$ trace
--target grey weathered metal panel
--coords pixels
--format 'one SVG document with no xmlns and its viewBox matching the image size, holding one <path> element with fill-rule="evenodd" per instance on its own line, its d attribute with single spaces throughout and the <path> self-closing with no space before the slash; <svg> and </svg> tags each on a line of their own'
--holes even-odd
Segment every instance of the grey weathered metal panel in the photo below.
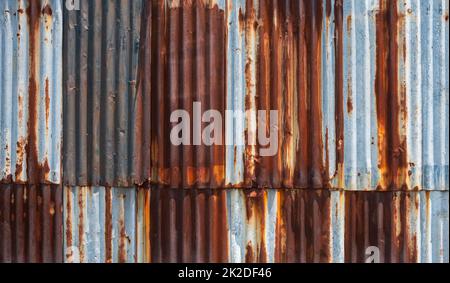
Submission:
<svg viewBox="0 0 450 283">
<path fill-rule="evenodd" d="M 62 115 L 62 0 L 41 0 L 37 1 L 19 0 L 6 0 L 0 2 L 0 11 L 1 15 L 0 24 L 0 181 L 32 184 L 47 183 L 59 184 L 60 180 L 60 168 L 62 131 L 61 122 Z"/>
<path fill-rule="evenodd" d="M 110 1 L 94 0 L 81 0 L 79 10 L 65 11 L 64 18 L 64 164 L 64 181 L 65 185 L 90 186 L 100 185 L 107 186 L 133 186 L 133 133 L 134 113 L 136 105 L 135 91 L 139 44 L 141 0 Z"/>
</svg>

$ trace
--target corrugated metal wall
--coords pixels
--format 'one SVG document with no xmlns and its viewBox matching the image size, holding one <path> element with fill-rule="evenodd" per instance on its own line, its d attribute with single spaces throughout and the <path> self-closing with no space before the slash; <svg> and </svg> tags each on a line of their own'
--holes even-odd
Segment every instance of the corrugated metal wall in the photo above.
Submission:
<svg viewBox="0 0 450 283">
<path fill-rule="evenodd" d="M 148 0 L 80 0 L 80 10 L 67 10 L 62 0 L 16 1 L 1 1 L 0 36 L 0 262 L 365 262 L 367 247 L 378 246 L 382 262 L 448 262 L 449 116 L 448 0 L 194 0 L 190 1 Z M 213 145 L 173 146 L 170 141 L 170 112 L 182 108 L 194 117 L 194 102 L 201 102 L 202 111 L 216 109 L 225 117 L 225 110 L 278 110 L 278 126 L 259 129 L 257 111 L 223 122 L 222 137 L 231 139 L 235 145 Z M 251 145 L 260 130 L 267 135 L 278 133 L 278 154 L 270 158 L 258 154 L 263 147 Z"/>
</svg>

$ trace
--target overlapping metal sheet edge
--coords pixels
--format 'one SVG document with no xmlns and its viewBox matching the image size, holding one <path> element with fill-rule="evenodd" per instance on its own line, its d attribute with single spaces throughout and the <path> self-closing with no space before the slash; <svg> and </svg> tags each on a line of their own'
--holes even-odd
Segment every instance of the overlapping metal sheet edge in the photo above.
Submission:
<svg viewBox="0 0 450 283">
<path fill-rule="evenodd" d="M 21 0 L 6 0 L 0 2 L 0 12 L 2 16 L 0 24 L 0 182 L 7 183 L 12 182 L 37 185 L 41 183 L 58 184 L 61 176 L 60 167 L 62 130 L 60 121 L 62 117 L 62 7 L 61 0 L 39 0 L 35 1 Z"/>
<path fill-rule="evenodd" d="M 136 102 L 135 91 L 139 48 L 141 0 L 110 1 L 94 0 L 80 0 L 80 10 L 65 10 L 64 15 L 64 156 L 64 184 L 72 186 L 134 186 L 133 152 L 134 130 Z"/>
<path fill-rule="evenodd" d="M 63 210 L 62 189 L 57 185 L 22 185 L 0 184 L 0 262 L 5 263 L 22 263 L 26 262 L 37 263 L 55 263 L 63 261 Z"/>
</svg>

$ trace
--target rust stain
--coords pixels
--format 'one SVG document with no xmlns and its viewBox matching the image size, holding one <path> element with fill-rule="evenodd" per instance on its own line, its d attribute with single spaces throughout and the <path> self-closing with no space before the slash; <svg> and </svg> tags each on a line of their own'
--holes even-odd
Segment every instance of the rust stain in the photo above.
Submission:
<svg viewBox="0 0 450 283">
<path fill-rule="evenodd" d="M 246 247 L 245 260 L 246 263 L 251 263 L 255 261 L 254 256 L 253 258 L 254 252 L 252 247 L 252 243 L 250 242 L 249 241 Z"/>
<path fill-rule="evenodd" d="M 49 82 L 48 78 L 46 78 L 45 83 L 45 114 L 46 128 L 47 132 L 49 128 L 49 123 L 50 105 L 50 99 L 49 86 Z"/>
<path fill-rule="evenodd" d="M 332 12 L 332 4 L 331 2 L 333 1 L 329 0 L 326 0 L 326 16 L 328 20 L 331 16 Z"/>
<path fill-rule="evenodd" d="M 266 247 L 265 231 L 266 233 L 265 221 L 267 214 L 266 208 L 267 206 L 267 193 L 265 190 L 255 189 L 245 189 L 244 192 L 246 207 L 246 217 L 247 221 L 246 226 L 250 228 L 248 228 L 256 231 L 256 242 L 248 242 L 245 258 L 247 263 L 258 262 L 264 263 L 268 261 Z"/>
<path fill-rule="evenodd" d="M 45 5 L 41 12 L 43 15 L 52 16 L 52 9 L 50 5 L 48 4 L 46 5 Z"/>
<path fill-rule="evenodd" d="M 126 251 L 127 243 L 127 237 L 125 227 L 125 215 L 124 200 L 126 196 L 125 195 L 121 195 L 121 201 L 119 215 L 119 240 L 118 255 L 118 259 L 119 263 L 125 263 L 127 260 L 127 249 Z"/>
<path fill-rule="evenodd" d="M 26 145 L 27 167 L 27 172 L 28 178 L 31 183 L 39 183 L 39 175 L 38 170 L 39 166 L 37 148 L 37 133 L 38 129 L 37 125 L 38 117 L 38 103 L 39 87 L 37 79 L 38 79 L 39 68 L 38 59 L 40 55 L 39 44 L 39 31 L 40 9 L 41 5 L 40 0 L 30 1 L 26 11 L 28 16 L 28 22 L 30 29 L 30 33 L 32 37 L 30 40 L 29 53 L 30 63 L 29 90 L 28 112 L 29 116 L 28 123 L 28 141 Z"/>
<path fill-rule="evenodd" d="M 41 0 L 37 0 L 35 1 L 30 1 L 26 11 L 28 18 L 28 23 L 30 30 L 31 37 L 29 47 L 29 56 L 30 60 L 29 69 L 28 107 L 28 134 L 27 141 L 25 145 L 25 149 L 27 161 L 27 173 L 28 183 L 33 184 L 44 183 L 48 183 L 46 178 L 49 174 L 49 169 L 48 164 L 39 162 L 38 151 L 38 126 L 39 116 L 38 112 L 39 104 L 39 84 L 38 80 L 40 51 L 40 29 L 39 31 L 41 15 Z M 47 15 L 49 12 L 49 7 L 43 10 Z"/>
<path fill-rule="evenodd" d="M 113 260 L 112 255 L 112 239 L 113 241 L 112 234 L 112 191 L 110 187 L 105 188 L 105 259 L 106 263 L 112 263 Z"/>
<path fill-rule="evenodd" d="M 353 75 L 351 70 L 348 71 L 347 86 L 347 113 L 350 114 L 353 112 L 353 90 L 352 77 Z M 348 14 L 347 19 L 347 32 L 349 38 L 351 36 L 352 26 L 352 16 Z M 352 47 L 349 43 L 347 46 L 347 53 L 350 54 L 355 51 L 352 50 Z"/>
<path fill-rule="evenodd" d="M 78 209 L 79 213 L 78 218 L 78 230 L 79 248 L 78 246 L 79 252 L 80 262 L 84 262 L 85 254 L 85 249 L 84 245 L 85 241 L 85 234 L 84 230 L 85 226 L 84 215 L 84 211 L 85 201 L 84 196 L 85 192 L 85 188 L 82 188 L 78 190 Z"/>
<path fill-rule="evenodd" d="M 400 189 L 404 187 L 406 183 L 408 166 L 406 148 L 406 136 L 402 134 L 401 121 L 405 121 L 406 111 L 406 102 L 405 93 L 401 89 L 398 72 L 399 56 L 398 37 L 399 15 L 397 9 L 397 1 L 392 1 L 382 0 L 380 3 L 380 9 L 376 16 L 376 71 L 375 88 L 378 131 L 379 166 L 381 174 L 381 180 L 379 185 L 381 190 L 392 189 Z"/>
<path fill-rule="evenodd" d="M 256 43 L 256 36 L 258 32 L 259 25 L 255 6 L 253 0 L 248 0 L 246 3 L 246 13 L 242 15 L 242 10 L 240 10 L 240 27 L 244 27 L 245 35 L 245 45 L 247 53 L 246 55 L 245 76 L 246 87 L 247 93 L 245 97 L 245 110 L 252 110 L 256 109 L 256 97 L 255 88 L 256 84 L 254 76 L 254 65 L 257 59 L 250 52 Z M 255 127 L 252 123 L 252 117 L 246 117 L 248 126 L 245 129 L 245 136 L 247 140 L 247 145 L 245 148 L 245 153 L 244 164 L 245 168 L 244 173 L 244 186 L 252 186 L 252 184 L 256 183 L 255 172 L 256 165 L 255 163 L 257 158 L 256 155 L 257 147 L 254 141 L 256 137 L 254 131 L 256 131 Z M 249 137 L 250 132 L 254 137 Z"/>
<path fill-rule="evenodd" d="M 25 138 L 19 138 L 19 141 L 17 142 L 16 151 L 17 158 L 16 161 L 16 168 L 15 175 L 16 181 L 21 179 L 22 172 L 23 168 L 23 157 L 25 153 L 26 143 L 27 142 L 23 139 Z"/>
<path fill-rule="evenodd" d="M 344 65 L 343 61 L 344 53 L 344 45 L 343 38 L 344 40 L 343 11 L 343 0 L 336 0 L 334 9 L 335 25 L 335 36 L 334 40 L 336 57 L 335 55 L 335 112 L 336 134 L 336 171 L 333 178 L 337 177 L 339 189 L 344 187 L 344 172 L 343 168 L 344 164 L 344 83 Z"/>
<path fill-rule="evenodd" d="M 65 236 L 66 242 L 66 246 L 68 247 L 72 247 L 73 245 L 72 232 L 73 227 L 72 226 L 72 222 L 71 217 L 65 217 L 66 221 Z M 67 189 L 65 198 L 66 198 L 66 212 L 69 216 L 72 209 L 72 195 L 69 189 Z M 66 259 L 68 259 L 70 263 L 71 262 L 72 262 L 73 251 L 71 250 L 66 250 Z"/>
</svg>

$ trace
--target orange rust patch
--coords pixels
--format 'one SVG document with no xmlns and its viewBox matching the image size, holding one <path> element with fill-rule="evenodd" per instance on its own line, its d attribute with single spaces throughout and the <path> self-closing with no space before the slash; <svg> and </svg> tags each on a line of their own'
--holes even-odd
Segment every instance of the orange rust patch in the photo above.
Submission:
<svg viewBox="0 0 450 283">
<path fill-rule="evenodd" d="M 400 115 L 405 116 L 406 110 L 406 104 L 405 93 L 400 88 L 398 70 L 399 59 L 398 34 L 398 29 L 399 15 L 397 9 L 397 1 L 392 1 L 382 0 L 380 10 L 376 16 L 376 43 L 377 47 L 376 56 L 376 75 L 375 86 L 378 133 L 379 166 L 381 173 L 380 187 L 385 190 L 389 188 L 397 189 L 405 185 L 405 179 L 407 175 L 407 167 L 406 140 L 405 136 L 401 134 L 401 121 L 403 120 Z"/>
<path fill-rule="evenodd" d="M 30 40 L 29 52 L 30 62 L 30 69 L 28 97 L 29 97 L 28 110 L 29 115 L 28 124 L 28 142 L 26 143 L 27 161 L 27 172 L 29 183 L 39 183 L 39 169 L 37 147 L 37 139 L 38 103 L 38 91 L 39 93 L 37 78 L 38 80 L 38 74 L 37 76 L 39 66 L 38 62 L 39 54 L 39 31 L 40 7 L 41 5 L 40 0 L 30 1 L 27 9 L 28 21 L 32 37 Z"/>
<path fill-rule="evenodd" d="M 52 9 L 48 3 L 42 10 L 42 12 L 41 12 L 43 15 L 52 16 Z"/>
<path fill-rule="evenodd" d="M 45 114 L 46 128 L 48 131 L 49 125 L 48 127 L 49 121 L 50 103 L 49 85 L 49 81 L 48 78 L 46 78 L 45 83 Z"/>
<path fill-rule="evenodd" d="M 334 9 L 335 25 L 335 40 L 334 38 L 336 56 L 335 63 L 336 68 L 335 75 L 335 110 L 336 132 L 336 142 L 335 146 L 336 150 L 336 171 L 333 176 L 338 178 L 338 187 L 341 188 L 344 186 L 344 174 L 343 170 L 344 158 L 344 65 L 343 61 L 344 51 L 344 45 L 343 41 L 344 35 L 343 12 L 343 0 L 336 0 Z"/>
</svg>

